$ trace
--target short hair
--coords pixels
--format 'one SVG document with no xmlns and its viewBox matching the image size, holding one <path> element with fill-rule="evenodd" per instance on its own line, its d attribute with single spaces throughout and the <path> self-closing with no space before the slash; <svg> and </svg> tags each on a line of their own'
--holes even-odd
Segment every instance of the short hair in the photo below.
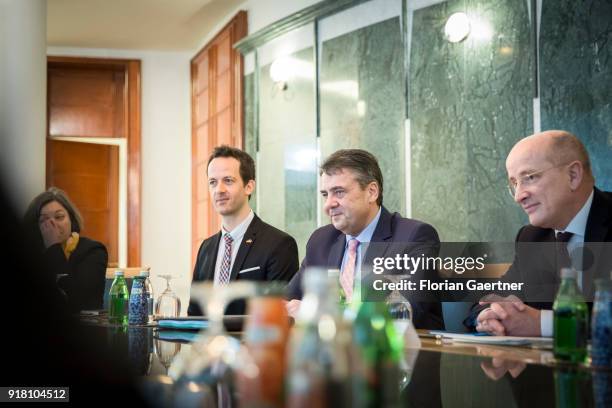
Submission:
<svg viewBox="0 0 612 408">
<path fill-rule="evenodd" d="M 323 163 L 320 167 L 320 176 L 324 173 L 331 175 L 346 169 L 352 170 L 356 175 L 356 180 L 363 190 L 372 182 L 377 182 L 379 189 L 379 195 L 376 203 L 381 207 L 383 200 L 383 176 L 376 157 L 367 151 L 360 149 L 341 149 L 331 154 Z"/>
<path fill-rule="evenodd" d="M 25 213 L 24 218 L 25 227 L 32 236 L 31 238 L 36 240 L 44 248 L 40 231 L 39 222 L 40 214 L 43 207 L 53 201 L 57 202 L 67 210 L 71 223 L 71 231 L 79 233 L 84 225 L 82 217 L 77 207 L 72 202 L 64 191 L 56 187 L 50 187 L 48 190 L 40 194 L 33 199 L 29 205 Z"/>
<path fill-rule="evenodd" d="M 578 137 L 566 131 L 553 131 L 555 132 L 552 136 L 552 147 L 551 156 L 556 165 L 566 164 L 576 160 L 580 161 L 585 169 L 585 173 L 591 177 L 593 177 L 588 151 Z"/>
<path fill-rule="evenodd" d="M 223 145 L 215 147 L 208 160 L 207 167 L 213 159 L 221 157 L 229 157 L 238 160 L 239 164 L 239 173 L 245 185 L 251 180 L 255 180 L 255 164 L 253 158 L 247 153 L 237 148 L 226 145 Z"/>
</svg>

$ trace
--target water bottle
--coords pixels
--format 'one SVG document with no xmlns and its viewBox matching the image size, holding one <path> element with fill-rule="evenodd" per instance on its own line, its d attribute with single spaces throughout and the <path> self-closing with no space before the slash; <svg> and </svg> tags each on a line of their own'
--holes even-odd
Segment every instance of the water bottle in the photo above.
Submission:
<svg viewBox="0 0 612 408">
<path fill-rule="evenodd" d="M 147 322 L 152 324 L 154 315 L 153 316 L 154 299 L 153 290 L 150 278 L 150 274 L 148 270 L 143 270 L 140 272 L 140 276 L 145 278 L 144 281 L 144 292 L 147 298 L 147 309 L 148 317 Z"/>
<path fill-rule="evenodd" d="M 587 306 L 576 282 L 576 270 L 568 268 L 562 268 L 561 273 L 562 282 L 553 306 L 554 319 L 553 323 L 554 341 L 553 345 L 555 357 L 577 363 L 585 361 L 587 349 L 588 327 L 588 311 Z"/>
<path fill-rule="evenodd" d="M 120 270 L 115 272 L 115 277 L 110 289 L 109 316 L 109 322 L 112 324 L 122 324 L 124 325 L 128 323 L 128 311 L 129 293 L 124 276 L 124 272 Z"/>
<path fill-rule="evenodd" d="M 140 325 L 148 323 L 148 306 L 147 297 L 145 291 L 145 277 L 139 276 L 134 278 L 131 293 L 129 299 L 129 324 L 133 324 Z"/>
<path fill-rule="evenodd" d="M 290 408 L 303 407 L 336 407 L 351 406 L 351 366 L 351 333 L 350 322 L 344 322 L 338 299 L 340 288 L 337 271 L 327 271 L 321 268 L 309 268 L 304 275 L 304 296 L 289 343 L 287 384 L 287 398 L 285 406 Z"/>
<path fill-rule="evenodd" d="M 597 288 L 595 296 L 592 319 L 592 338 L 591 353 L 592 365 L 603 368 L 612 368 L 612 280 L 608 279 L 601 279 L 596 281 Z"/>
</svg>

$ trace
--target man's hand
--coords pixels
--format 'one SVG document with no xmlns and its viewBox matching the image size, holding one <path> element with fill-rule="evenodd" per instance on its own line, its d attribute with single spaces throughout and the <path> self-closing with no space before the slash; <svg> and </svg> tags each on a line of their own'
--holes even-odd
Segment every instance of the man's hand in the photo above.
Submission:
<svg viewBox="0 0 612 408">
<path fill-rule="evenodd" d="M 477 325 L 476 330 L 480 332 L 486 332 L 493 335 L 528 336 L 541 336 L 540 317 L 540 311 L 524 304 L 521 300 L 514 296 L 509 296 L 505 298 L 495 295 L 484 297 L 480 304 L 489 304 L 489 307 L 481 312 L 477 318 Z"/>
<path fill-rule="evenodd" d="M 285 305 L 287 312 L 289 316 L 295 319 L 299 310 L 301 303 L 301 301 L 297 299 L 293 299 L 293 300 L 286 302 Z"/>
</svg>

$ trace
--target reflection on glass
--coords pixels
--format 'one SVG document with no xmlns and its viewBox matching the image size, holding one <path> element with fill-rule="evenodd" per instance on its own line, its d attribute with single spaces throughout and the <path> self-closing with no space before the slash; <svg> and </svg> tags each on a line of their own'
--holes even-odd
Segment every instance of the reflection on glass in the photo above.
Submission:
<svg viewBox="0 0 612 408">
<path fill-rule="evenodd" d="M 587 371 L 571 369 L 558 369 L 554 372 L 556 400 L 556 407 L 563 408 L 592 406 L 590 380 L 590 376 Z"/>
<path fill-rule="evenodd" d="M 594 402 L 594 406 L 597 408 L 612 407 L 612 371 L 594 371 L 592 374 L 593 388 Z"/>
<path fill-rule="evenodd" d="M 151 367 L 152 358 L 151 347 L 151 328 L 136 327 L 132 326 L 129 329 L 129 346 L 128 348 L 131 368 L 139 375 L 148 375 Z"/>
<path fill-rule="evenodd" d="M 154 338 L 154 344 L 155 352 L 160 362 L 166 370 L 166 375 L 168 374 L 168 370 L 171 365 L 174 358 L 179 352 L 181 348 L 181 343 L 177 342 L 164 341 L 158 338 Z"/>
<path fill-rule="evenodd" d="M 526 368 L 526 364 L 520 361 L 510 360 L 498 357 L 494 357 L 489 361 L 483 361 L 480 366 L 487 377 L 495 381 L 498 381 L 508 373 L 514 378 L 518 377 Z"/>
<path fill-rule="evenodd" d="M 419 348 L 404 348 L 402 357 L 399 364 L 400 374 L 399 378 L 400 380 L 399 386 L 400 390 L 400 395 L 404 391 L 411 381 L 413 372 L 419 353 Z"/>
<path fill-rule="evenodd" d="M 258 185 L 260 202 L 258 206 L 258 212 L 262 219 L 276 227 L 285 231 L 296 239 L 301 258 L 305 254 L 305 243 L 316 226 L 316 210 L 317 154 L 314 79 L 315 69 L 312 45 L 303 49 L 287 55 L 280 55 L 269 62 L 263 61 L 259 71 L 258 95 L 259 105 L 259 141 L 258 174 L 260 181 Z M 279 87 L 277 81 L 282 76 L 284 87 Z"/>
</svg>

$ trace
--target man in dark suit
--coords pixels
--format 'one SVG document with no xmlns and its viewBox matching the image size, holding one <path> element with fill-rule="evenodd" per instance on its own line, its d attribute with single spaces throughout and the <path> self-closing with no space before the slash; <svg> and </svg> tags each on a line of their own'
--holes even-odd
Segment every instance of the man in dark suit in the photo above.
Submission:
<svg viewBox="0 0 612 408">
<path fill-rule="evenodd" d="M 560 282 L 559 269 L 572 263 L 580 272 L 579 282 L 587 298 L 592 298 L 593 279 L 609 273 L 611 266 L 601 246 L 586 247 L 591 243 L 612 242 L 612 194 L 594 188 L 594 180 L 587 151 L 577 137 L 565 131 L 551 130 L 524 138 L 513 147 L 506 160 L 510 191 L 516 201 L 528 215 L 530 224 L 521 228 L 517 236 L 517 251 L 513 264 L 504 277 L 508 281 L 521 281 L 539 290 L 535 295 L 531 293 L 527 298 L 537 302 L 525 303 L 516 297 L 500 297 L 487 299 L 473 309 L 465 324 L 473 329 L 497 335 L 552 336 L 552 303 Z M 528 243 L 549 243 L 556 248 L 557 257 L 546 256 L 546 251 L 535 256 Z M 592 256 L 586 256 L 587 249 Z M 539 247 L 545 250 L 545 244 Z"/>
<path fill-rule="evenodd" d="M 375 257 L 393 257 L 397 254 L 417 255 L 417 246 L 413 243 L 420 243 L 437 253 L 439 249 L 439 239 L 436 231 L 432 226 L 416 220 L 404 218 L 398 213 L 391 214 L 382 206 L 383 194 L 383 184 L 382 173 L 375 157 L 366 151 L 357 149 L 338 150 L 327 158 L 321 167 L 321 195 L 325 201 L 323 210 L 331 217 L 331 223 L 314 231 L 307 244 L 306 255 L 298 272 L 288 286 L 288 298 L 287 309 L 290 315 L 296 315 L 303 294 L 301 285 L 303 277 L 309 267 L 320 267 L 341 269 L 340 284 L 349 302 L 360 279 L 362 265 L 371 265 Z M 435 302 L 412 302 L 414 324 L 420 328 L 443 328 L 440 303 Z"/>
<path fill-rule="evenodd" d="M 199 249 L 193 275 L 193 281 L 213 281 L 215 285 L 224 285 L 236 280 L 273 281 L 289 282 L 299 267 L 298 253 L 296 241 L 289 235 L 263 222 L 249 207 L 248 201 L 255 188 L 255 167 L 253 159 L 244 151 L 226 146 L 216 147 L 208 160 L 208 186 L 214 209 L 222 216 L 222 230 L 203 241 Z M 226 310 L 226 314 L 245 314 L 245 302 L 233 302 Z M 192 298 L 188 311 L 188 315 L 202 315 L 199 305 Z"/>
</svg>

